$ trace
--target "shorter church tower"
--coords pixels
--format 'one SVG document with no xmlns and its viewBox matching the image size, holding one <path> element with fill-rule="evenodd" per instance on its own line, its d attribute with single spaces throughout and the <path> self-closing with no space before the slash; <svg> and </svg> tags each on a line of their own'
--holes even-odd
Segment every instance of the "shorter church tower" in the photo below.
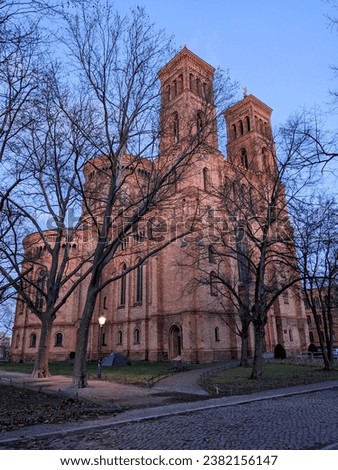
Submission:
<svg viewBox="0 0 338 470">
<path fill-rule="evenodd" d="M 254 172 L 270 172 L 276 170 L 276 165 L 274 147 L 272 135 L 271 120 L 272 109 L 253 95 L 245 95 L 243 99 L 228 109 L 224 114 L 226 122 L 227 132 L 228 137 L 227 152 L 231 163 L 236 166 L 240 166 L 245 169 L 249 169 Z"/>
</svg>

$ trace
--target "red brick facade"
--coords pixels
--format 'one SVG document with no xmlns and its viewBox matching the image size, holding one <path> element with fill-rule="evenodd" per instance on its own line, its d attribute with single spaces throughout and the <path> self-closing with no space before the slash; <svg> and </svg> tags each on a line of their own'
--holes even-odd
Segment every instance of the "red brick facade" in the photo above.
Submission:
<svg viewBox="0 0 338 470">
<path fill-rule="evenodd" d="M 189 167 L 182 175 L 162 206 L 153 215 L 164 221 L 166 236 L 174 230 L 179 220 L 181 224 L 198 213 L 201 219 L 203 236 L 192 235 L 181 238 L 146 260 L 142 266 L 104 288 L 100 293 L 92 323 L 88 352 L 88 359 L 96 360 L 98 356 L 99 326 L 98 317 L 103 313 L 107 320 L 103 328 L 102 353 L 121 352 L 133 359 L 160 361 L 179 357 L 186 361 L 212 361 L 239 357 L 241 341 L 234 331 L 239 321 L 234 309 L 229 302 L 224 307 L 219 296 L 208 282 L 195 283 L 197 279 L 207 278 L 216 269 L 212 244 L 217 238 L 209 218 L 214 218 L 218 224 L 230 217 L 223 191 L 225 182 L 237 180 L 233 169 L 238 165 L 251 172 L 252 179 L 273 173 L 275 169 L 270 118 L 271 109 L 252 95 L 246 96 L 225 113 L 228 141 L 226 158 L 219 150 L 212 88 L 214 69 L 184 47 L 159 73 L 162 90 L 162 102 L 161 121 L 166 131 L 162 136 L 158 161 L 138 160 L 138 177 L 147 182 L 147 173 L 155 166 L 161 168 L 183 151 L 186 143 L 184 137 L 199 132 L 200 121 L 207 118 L 209 123 L 203 130 L 203 144 L 189 161 Z M 291 291 L 278 299 L 270 311 L 266 328 L 265 349 L 270 352 L 280 342 L 289 354 L 306 351 L 308 344 L 308 328 L 302 302 Z M 50 353 L 51 360 L 67 360 L 76 349 L 77 331 L 85 297 L 86 285 L 85 280 L 61 309 L 53 324 L 53 341 Z M 18 301 L 11 350 L 11 360 L 34 360 L 39 336 L 39 319 Z M 140 257 L 151 250 L 154 242 L 147 240 L 145 227 L 127 239 L 105 272 L 103 281 L 137 262 Z M 93 165 L 88 164 L 85 170 L 87 188 L 102 187 L 97 168 L 104 167 L 105 159 L 98 157 Z M 86 247 L 83 234 L 79 234 L 72 247 L 75 262 Z M 39 236 L 33 234 L 25 240 L 30 247 L 39 250 Z M 235 278 L 239 276 L 237 264 L 228 259 L 228 272 Z M 133 164 L 133 157 L 126 154 L 124 162 L 125 167 Z M 250 331 L 249 350 L 253 354 L 253 332 Z M 41 251 L 41 258 L 48 265 L 48 256 Z M 129 197 L 133 190 L 131 183 Z"/>
</svg>

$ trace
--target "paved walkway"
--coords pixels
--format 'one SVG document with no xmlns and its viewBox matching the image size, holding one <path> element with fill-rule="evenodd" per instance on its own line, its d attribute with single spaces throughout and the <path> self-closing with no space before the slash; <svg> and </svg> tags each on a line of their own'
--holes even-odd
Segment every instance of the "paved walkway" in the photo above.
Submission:
<svg viewBox="0 0 338 470">
<path fill-rule="evenodd" d="M 199 401 L 128 410 L 123 413 L 115 413 L 111 417 L 79 423 L 71 423 L 38 425 L 0 434 L 0 449 L 26 448 L 81 449 L 160 449 L 247 448 L 266 449 L 317 448 L 338 449 L 337 394 L 338 381 L 327 382 L 262 392 L 249 395 L 215 398 Z M 275 437 L 273 442 L 267 429 L 268 425 L 274 429 Z M 227 447 L 219 442 L 220 436 L 228 442 Z M 217 426 L 215 435 L 214 422 L 220 418 L 221 422 Z M 257 442 L 251 439 L 259 434 Z M 320 426 L 325 430 L 317 434 Z M 277 412 L 280 421 L 277 427 Z M 182 426 L 185 426 L 184 440 Z M 222 421 L 231 419 L 228 423 Z M 263 425 L 263 418 L 267 421 Z M 319 403 L 321 406 L 316 412 Z M 199 440 L 203 437 L 203 443 Z"/>
</svg>

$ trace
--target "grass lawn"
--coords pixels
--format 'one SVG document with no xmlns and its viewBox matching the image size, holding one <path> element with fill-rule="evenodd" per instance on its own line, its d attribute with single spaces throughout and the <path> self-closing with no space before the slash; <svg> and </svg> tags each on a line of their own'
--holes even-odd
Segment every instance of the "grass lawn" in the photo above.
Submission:
<svg viewBox="0 0 338 470">
<path fill-rule="evenodd" d="M 102 367 L 102 379 L 107 380 L 116 381 L 122 383 L 137 384 L 144 385 L 156 377 L 169 375 L 174 372 L 171 363 L 167 362 L 158 362 L 132 361 L 130 365 L 123 366 L 119 365 L 112 367 Z M 50 371 L 52 375 L 58 375 L 71 376 L 73 372 L 73 366 L 71 363 L 63 362 L 54 362 L 50 364 Z M 33 369 L 33 363 L 0 363 L 0 370 L 27 373 L 31 373 Z M 87 366 L 88 379 L 95 379 L 97 376 L 97 362 L 89 362 Z M 196 364 L 188 367 L 190 368 L 197 367 Z"/>
<path fill-rule="evenodd" d="M 263 379 L 259 381 L 250 380 L 251 368 L 239 368 L 228 369 L 208 376 L 203 379 L 203 385 L 211 394 L 228 395 L 237 395 L 253 393 L 259 391 L 286 387 L 332 380 L 338 380 L 338 370 L 328 372 L 324 370 L 322 364 L 312 365 L 301 365 L 277 362 L 269 362 L 264 364 L 263 369 Z"/>
<path fill-rule="evenodd" d="M 251 393 L 258 391 L 332 380 L 338 380 L 338 370 L 328 372 L 324 371 L 322 363 L 315 364 L 299 365 L 278 361 L 265 363 L 263 367 L 263 379 L 259 382 L 250 380 L 251 367 L 246 368 L 236 367 L 205 376 L 202 381 L 202 386 L 212 394 L 227 395 L 237 395 Z M 124 366 L 102 367 L 102 379 L 116 381 L 122 383 L 144 385 L 161 376 L 165 376 L 175 372 L 170 362 L 158 362 L 132 361 L 130 365 Z M 73 364 L 64 362 L 55 362 L 50 364 L 51 375 L 59 375 L 72 376 Z M 0 370 L 31 373 L 33 369 L 33 363 L 0 363 Z M 89 362 L 87 366 L 88 377 L 94 380 L 97 376 L 97 362 Z M 189 365 L 189 369 L 203 367 L 203 363 L 198 365 Z"/>
</svg>

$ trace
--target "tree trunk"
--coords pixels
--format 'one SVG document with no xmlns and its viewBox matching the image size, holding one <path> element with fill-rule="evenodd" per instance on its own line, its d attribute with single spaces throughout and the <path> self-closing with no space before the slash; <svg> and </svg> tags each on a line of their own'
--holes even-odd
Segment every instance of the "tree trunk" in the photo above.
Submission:
<svg viewBox="0 0 338 470">
<path fill-rule="evenodd" d="M 249 326 L 248 324 L 242 323 L 241 342 L 241 353 L 240 364 L 238 364 L 242 367 L 247 367 L 248 365 L 248 341 L 249 333 L 248 335 Z"/>
<path fill-rule="evenodd" d="M 31 376 L 34 378 L 43 378 L 51 376 L 49 369 L 49 354 L 51 342 L 53 321 L 50 319 L 50 315 L 46 312 L 42 320 L 40 337 L 38 349 L 35 359 L 33 371 Z"/>
<path fill-rule="evenodd" d="M 87 350 L 89 335 L 91 321 L 95 306 L 97 294 L 96 286 L 91 283 L 88 288 L 86 302 L 80 324 L 78 336 L 78 341 L 76 349 L 73 373 L 73 386 L 77 388 L 83 388 L 87 387 Z"/>
<path fill-rule="evenodd" d="M 251 373 L 250 379 L 255 380 L 261 380 L 263 375 L 263 343 L 265 334 L 263 325 L 260 324 L 255 326 L 255 347 L 253 365 Z"/>
</svg>

